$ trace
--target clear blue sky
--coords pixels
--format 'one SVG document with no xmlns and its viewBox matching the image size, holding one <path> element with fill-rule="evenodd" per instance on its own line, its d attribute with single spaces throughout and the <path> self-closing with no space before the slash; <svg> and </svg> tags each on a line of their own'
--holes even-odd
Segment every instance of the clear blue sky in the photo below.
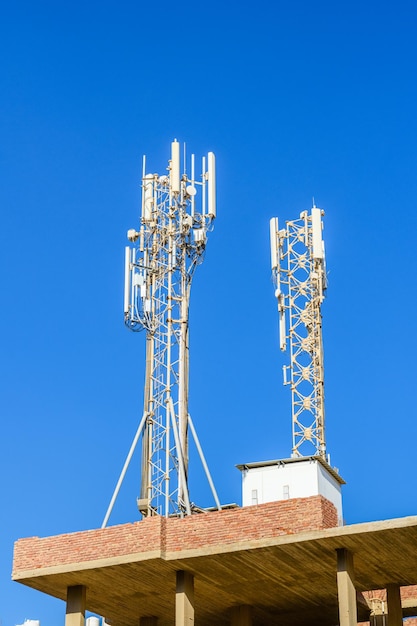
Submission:
<svg viewBox="0 0 417 626">
<path fill-rule="evenodd" d="M 141 414 L 145 335 L 128 333 L 122 322 L 123 259 L 126 229 L 137 226 L 142 153 L 146 153 L 156 172 L 165 167 L 171 140 L 176 136 L 198 154 L 215 151 L 218 165 L 218 217 L 204 263 L 195 274 L 191 306 L 191 411 L 222 501 L 240 502 L 240 475 L 234 464 L 289 456 L 291 445 L 290 396 L 281 384 L 282 357 L 278 349 L 276 305 L 269 267 L 268 221 L 272 215 L 291 220 L 310 207 L 312 197 L 324 210 L 329 289 L 323 308 L 328 448 L 344 479 L 344 512 L 347 523 L 417 514 L 415 457 L 416 423 L 417 185 L 417 81 L 416 6 L 414 2 L 327 1 L 189 2 L 33 2 L 19 0 L 3 4 L 0 22 L 1 299 L 0 612 L 1 626 L 13 626 L 28 618 L 41 620 L 41 626 L 63 624 L 64 604 L 10 581 L 13 541 L 20 537 L 49 535 L 99 526 Z M 139 459 L 135 458 L 110 523 L 135 521 Z M 192 500 L 212 504 L 197 468 L 192 475 Z"/>
</svg>

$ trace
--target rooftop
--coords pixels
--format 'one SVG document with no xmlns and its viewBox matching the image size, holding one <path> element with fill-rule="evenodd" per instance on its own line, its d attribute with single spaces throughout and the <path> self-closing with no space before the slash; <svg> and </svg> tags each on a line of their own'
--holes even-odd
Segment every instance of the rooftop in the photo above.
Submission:
<svg viewBox="0 0 417 626">
<path fill-rule="evenodd" d="M 140 615 L 158 616 L 158 626 L 172 625 L 175 611 L 175 574 L 182 569 L 194 575 L 196 622 L 202 626 L 229 624 L 229 609 L 242 604 L 253 606 L 253 624 L 308 625 L 332 626 L 338 622 L 336 549 L 344 548 L 353 553 L 356 588 L 358 592 L 385 588 L 390 582 L 405 586 L 417 584 L 417 560 L 415 556 L 417 541 L 417 516 L 338 527 L 333 526 L 336 514 L 333 505 L 320 495 L 180 518 L 151 517 L 135 523 L 51 537 L 19 539 L 15 545 L 13 579 L 40 591 L 65 600 L 68 586 L 83 585 L 87 587 L 87 609 L 105 617 L 116 626 L 137 626 Z M 366 621 L 368 613 L 364 600 L 359 596 L 359 619 Z"/>
</svg>

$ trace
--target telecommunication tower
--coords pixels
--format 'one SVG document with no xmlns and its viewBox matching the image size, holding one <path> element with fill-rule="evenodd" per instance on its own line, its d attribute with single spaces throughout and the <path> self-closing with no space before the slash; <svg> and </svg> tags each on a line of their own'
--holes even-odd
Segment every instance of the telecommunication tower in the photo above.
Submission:
<svg viewBox="0 0 417 626">
<path fill-rule="evenodd" d="M 181 159 L 179 142 L 175 139 L 171 145 L 171 157 L 165 174 L 147 173 L 145 156 L 143 162 L 141 219 L 139 229 L 128 230 L 128 239 L 133 245 L 125 248 L 125 280 L 124 313 L 125 324 L 132 331 L 146 331 L 146 365 L 143 415 L 103 524 L 105 526 L 124 474 L 138 440 L 142 434 L 141 488 L 137 506 L 144 517 L 154 515 L 188 515 L 199 508 L 191 503 L 188 485 L 188 432 L 192 433 L 217 506 L 221 508 L 188 408 L 189 380 L 189 309 L 191 284 L 195 268 L 202 262 L 208 233 L 212 228 L 216 213 L 215 155 L 211 152 L 201 161 L 201 174 L 197 179 L 195 158 L 192 154 L 187 172 L 185 150 Z"/>
<path fill-rule="evenodd" d="M 278 304 L 280 349 L 285 351 L 289 342 L 290 364 L 283 367 L 284 385 L 290 385 L 292 396 L 292 457 L 317 455 L 327 461 L 325 437 L 323 345 L 321 306 L 325 296 L 326 284 L 325 254 L 322 233 L 323 226 L 322 219 L 323 211 L 313 206 L 311 212 L 303 211 L 299 219 L 286 222 L 285 228 L 279 229 L 278 218 L 272 218 L 270 222 L 271 254 L 271 263 Z"/>
</svg>

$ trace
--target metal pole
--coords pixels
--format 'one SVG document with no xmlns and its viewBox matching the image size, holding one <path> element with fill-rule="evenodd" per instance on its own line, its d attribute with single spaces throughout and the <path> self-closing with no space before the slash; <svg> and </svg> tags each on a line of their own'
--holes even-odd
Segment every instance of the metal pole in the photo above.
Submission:
<svg viewBox="0 0 417 626">
<path fill-rule="evenodd" d="M 171 417 L 172 427 L 175 443 L 176 448 L 178 453 L 178 459 L 179 477 L 181 478 L 183 486 L 183 493 L 185 500 L 186 509 L 187 515 L 191 515 L 191 508 L 189 499 L 188 486 L 186 481 L 184 459 L 183 452 L 179 438 L 178 429 L 172 397 L 169 397 L 169 405 Z"/>
<path fill-rule="evenodd" d="M 101 528 L 105 528 L 112 511 L 115 502 L 119 492 L 122 483 L 134 452 L 141 433 L 143 429 L 148 414 L 144 413 L 131 445 L 129 452 L 127 456 L 116 486 L 108 508 L 102 524 Z"/>
<path fill-rule="evenodd" d="M 221 505 L 213 482 L 206 460 L 201 446 L 190 414 L 188 414 L 188 418 L 190 429 L 194 439 L 204 470 L 216 504 L 217 509 L 221 511 Z"/>
</svg>

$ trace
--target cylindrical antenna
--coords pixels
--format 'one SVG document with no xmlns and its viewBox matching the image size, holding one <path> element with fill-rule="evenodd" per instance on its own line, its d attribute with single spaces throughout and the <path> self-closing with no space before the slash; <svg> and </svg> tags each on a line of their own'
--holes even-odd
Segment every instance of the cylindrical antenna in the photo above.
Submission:
<svg viewBox="0 0 417 626">
<path fill-rule="evenodd" d="M 191 156 L 191 183 L 194 188 L 195 185 L 195 156 L 193 153 Z M 192 217 L 194 217 L 195 209 L 195 195 L 194 193 L 191 197 L 191 213 Z"/>
<path fill-rule="evenodd" d="M 213 152 L 209 152 L 208 155 L 208 216 L 212 218 L 216 218 L 216 185 L 215 162 L 215 156 Z"/>
<path fill-rule="evenodd" d="M 304 211 L 300 213 L 300 217 L 304 222 L 304 244 L 307 248 L 310 244 L 309 243 L 309 229 L 308 212 Z"/>
<path fill-rule="evenodd" d="M 203 155 L 202 160 L 202 215 L 205 215 L 206 211 L 206 159 Z"/>
<path fill-rule="evenodd" d="M 312 239 L 313 259 L 322 259 L 323 257 L 322 225 L 321 216 L 321 209 L 313 207 L 311 211 L 312 225 Z"/>
<path fill-rule="evenodd" d="M 151 173 L 144 176 L 143 193 L 144 200 L 143 207 L 143 212 L 142 216 L 145 221 L 148 222 L 152 220 L 153 207 L 154 199 L 153 197 L 154 193 L 154 177 Z"/>
<path fill-rule="evenodd" d="M 125 251 L 125 270 L 124 293 L 124 313 L 127 314 L 129 313 L 130 295 L 131 273 L 130 262 L 131 254 L 131 250 L 129 246 L 126 246 Z"/>
<path fill-rule="evenodd" d="M 142 212 L 141 214 L 143 220 L 144 216 L 144 206 L 145 202 L 144 193 L 144 183 L 145 179 L 146 163 L 146 155 L 143 155 L 142 170 Z"/>
<path fill-rule="evenodd" d="M 276 269 L 278 266 L 278 248 L 277 244 L 278 230 L 278 218 L 270 218 L 270 239 L 271 261 L 271 269 Z"/>
<path fill-rule="evenodd" d="M 279 293 L 278 299 L 279 319 L 279 329 L 280 347 L 281 351 L 286 351 L 286 327 L 285 312 L 284 295 Z"/>
<path fill-rule="evenodd" d="M 180 146 L 178 141 L 174 140 L 171 144 L 171 156 L 170 177 L 170 181 L 171 193 L 175 194 L 180 192 Z"/>
<path fill-rule="evenodd" d="M 140 252 L 143 252 L 144 250 L 144 229 L 143 224 L 140 229 L 139 242 L 139 248 Z"/>
</svg>

